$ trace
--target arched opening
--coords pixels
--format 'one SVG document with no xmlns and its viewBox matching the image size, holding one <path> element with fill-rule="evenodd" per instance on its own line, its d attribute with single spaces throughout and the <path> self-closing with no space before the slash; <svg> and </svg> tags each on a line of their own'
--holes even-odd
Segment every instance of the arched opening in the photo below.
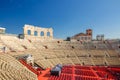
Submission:
<svg viewBox="0 0 120 80">
<path fill-rule="evenodd" d="M 40 34 L 42 36 L 44 36 L 44 32 L 42 30 Z"/>
<path fill-rule="evenodd" d="M 28 30 L 27 33 L 29 35 L 31 35 L 31 30 Z"/>
<path fill-rule="evenodd" d="M 60 41 L 57 41 L 57 43 L 60 43 Z"/>
<path fill-rule="evenodd" d="M 45 49 L 49 49 L 47 48 L 49 47 L 45 46 L 44 45 Z"/>
<path fill-rule="evenodd" d="M 50 37 L 50 32 L 47 32 L 47 36 Z"/>
<path fill-rule="evenodd" d="M 25 49 L 26 49 L 28 48 L 24 45 L 21 46 Z"/>
<path fill-rule="evenodd" d="M 68 54 L 67 57 L 70 57 Z"/>
<path fill-rule="evenodd" d="M 120 46 L 119 47 L 120 49 Z"/>
<path fill-rule="evenodd" d="M 71 45 L 72 49 L 76 48 L 73 46 L 72 46 Z"/>
<path fill-rule="evenodd" d="M 34 31 L 34 36 L 38 36 L 38 32 L 36 31 Z"/>
</svg>

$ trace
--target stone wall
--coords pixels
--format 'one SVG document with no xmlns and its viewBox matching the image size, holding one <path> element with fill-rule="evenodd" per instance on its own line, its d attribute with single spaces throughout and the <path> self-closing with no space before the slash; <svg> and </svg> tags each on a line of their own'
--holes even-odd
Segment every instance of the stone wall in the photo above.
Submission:
<svg viewBox="0 0 120 80">
<path fill-rule="evenodd" d="M 53 39 L 53 29 L 51 28 L 43 28 L 31 25 L 27 25 L 25 24 L 23 28 L 24 33 L 23 33 L 25 37 L 26 38 L 31 39 L 35 38 L 33 39 Z"/>
</svg>

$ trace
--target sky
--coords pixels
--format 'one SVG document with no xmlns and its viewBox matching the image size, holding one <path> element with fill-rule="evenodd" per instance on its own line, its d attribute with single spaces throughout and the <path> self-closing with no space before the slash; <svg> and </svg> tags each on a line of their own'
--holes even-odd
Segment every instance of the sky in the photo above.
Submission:
<svg viewBox="0 0 120 80">
<path fill-rule="evenodd" d="M 104 34 L 106 39 L 116 38 L 120 38 L 120 0 L 0 0 L 0 27 L 5 27 L 7 33 L 16 34 L 24 33 L 23 32 L 23 26 L 26 24 L 43 27 L 43 28 L 47 28 L 52 27 L 54 31 L 54 37 L 56 38 L 65 39 L 66 37 L 70 37 L 78 33 L 83 32 L 85 33 L 86 29 L 92 29 L 93 31 L 93 38 L 95 38 L 97 34 Z"/>
</svg>

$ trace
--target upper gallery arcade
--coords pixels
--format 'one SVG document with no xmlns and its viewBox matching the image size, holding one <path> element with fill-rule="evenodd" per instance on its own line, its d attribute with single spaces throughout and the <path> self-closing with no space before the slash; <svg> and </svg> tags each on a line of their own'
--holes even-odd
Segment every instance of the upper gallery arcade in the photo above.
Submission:
<svg viewBox="0 0 120 80">
<path fill-rule="evenodd" d="M 51 28 L 43 28 L 31 25 L 29 25 L 25 24 L 23 28 L 24 34 L 23 32 L 24 36 L 24 37 L 29 38 L 34 37 L 35 38 L 48 39 L 53 39 L 53 29 Z"/>
</svg>

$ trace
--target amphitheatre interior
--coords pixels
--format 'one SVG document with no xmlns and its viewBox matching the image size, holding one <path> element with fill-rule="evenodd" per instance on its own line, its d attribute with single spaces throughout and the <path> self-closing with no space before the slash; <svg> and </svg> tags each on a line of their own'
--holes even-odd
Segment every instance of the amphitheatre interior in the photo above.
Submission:
<svg viewBox="0 0 120 80">
<path fill-rule="evenodd" d="M 72 36 L 71 40 L 54 39 L 53 33 L 53 29 L 51 28 L 43 28 L 30 25 L 25 25 L 23 28 L 23 35 L 24 39 L 20 39 L 18 36 L 4 33 L 0 35 L 0 80 L 120 80 L 120 40 L 116 39 L 108 40 L 102 40 L 104 39 L 98 40 L 92 40 L 92 35 L 91 33 L 88 37 L 89 40 L 84 40 L 82 41 L 77 39 L 76 41 Z M 59 76 L 55 76 L 50 74 L 50 70 L 56 66 L 57 64 L 61 64 L 62 66 L 61 73 Z M 26 58 L 25 59 L 26 55 L 28 60 L 25 60 Z M 32 55 L 32 58 L 28 58 L 31 57 Z"/>
</svg>

